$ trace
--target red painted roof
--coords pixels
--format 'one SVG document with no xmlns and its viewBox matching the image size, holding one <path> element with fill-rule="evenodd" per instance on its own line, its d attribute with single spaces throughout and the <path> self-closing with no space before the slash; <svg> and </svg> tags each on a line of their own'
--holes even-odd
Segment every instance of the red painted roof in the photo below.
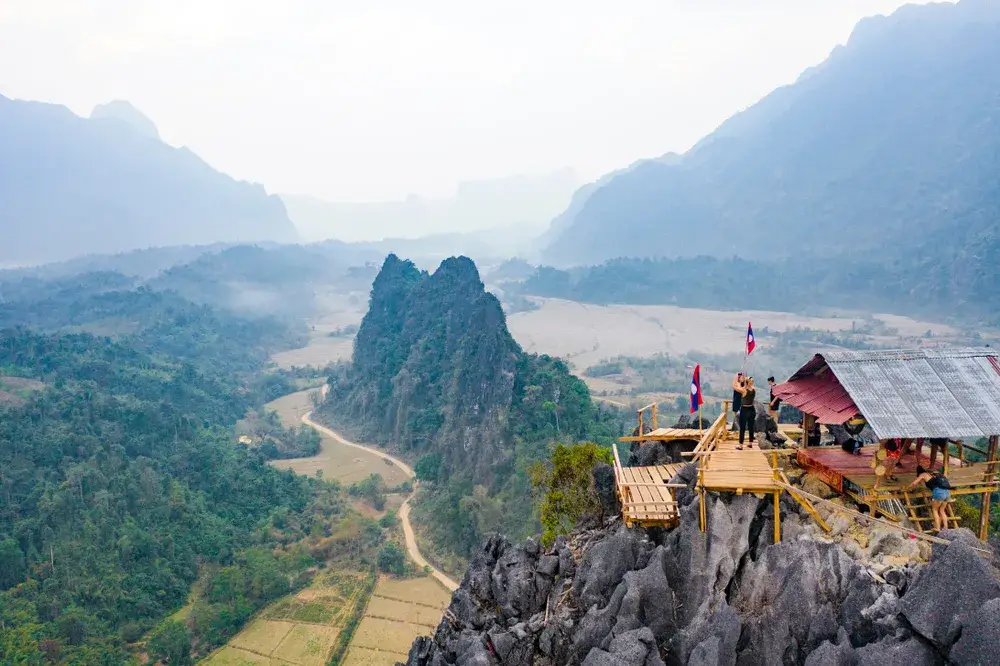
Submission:
<svg viewBox="0 0 1000 666">
<path fill-rule="evenodd" d="M 791 379 L 774 387 L 775 396 L 806 413 L 816 416 L 821 424 L 843 424 L 860 412 L 857 406 L 831 371 L 817 375 L 810 375 Z"/>
</svg>

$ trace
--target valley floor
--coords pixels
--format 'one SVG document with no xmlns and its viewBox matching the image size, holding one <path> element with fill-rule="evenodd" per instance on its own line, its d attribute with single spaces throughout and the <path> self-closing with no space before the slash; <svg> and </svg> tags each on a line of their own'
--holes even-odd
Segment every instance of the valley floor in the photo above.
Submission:
<svg viewBox="0 0 1000 666">
<path fill-rule="evenodd" d="M 416 636 L 432 634 L 450 600 L 450 593 L 459 587 L 456 582 L 429 564 L 419 551 L 409 516 L 409 501 L 411 497 L 390 496 L 387 508 L 398 508 L 407 553 L 418 568 L 428 568 L 431 575 L 413 578 L 394 578 L 380 575 L 375 581 L 361 571 L 326 571 L 308 587 L 271 605 L 223 647 L 211 654 L 205 662 L 211 666 L 323 666 L 336 650 L 341 631 L 354 631 L 339 663 L 351 666 L 389 666 L 405 659 L 410 646 Z M 312 398 L 320 389 L 311 389 L 287 395 L 266 405 L 277 412 L 286 427 L 303 423 L 321 434 L 321 451 L 311 458 L 271 461 L 274 466 L 310 476 L 321 470 L 325 478 L 349 484 L 378 472 L 390 487 L 413 478 L 413 471 L 405 462 L 374 448 L 351 442 L 332 430 L 311 420 Z"/>
</svg>

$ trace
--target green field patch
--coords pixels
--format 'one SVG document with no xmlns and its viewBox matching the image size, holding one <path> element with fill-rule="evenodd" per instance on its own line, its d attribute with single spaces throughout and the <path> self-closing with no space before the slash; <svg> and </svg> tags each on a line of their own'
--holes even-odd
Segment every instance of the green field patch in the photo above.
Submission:
<svg viewBox="0 0 1000 666">
<path fill-rule="evenodd" d="M 331 624 L 340 612 L 344 605 L 344 600 L 336 596 L 304 600 L 293 597 L 285 599 L 275 603 L 266 610 L 263 617 L 270 620 L 281 620 L 322 624 Z"/>
</svg>

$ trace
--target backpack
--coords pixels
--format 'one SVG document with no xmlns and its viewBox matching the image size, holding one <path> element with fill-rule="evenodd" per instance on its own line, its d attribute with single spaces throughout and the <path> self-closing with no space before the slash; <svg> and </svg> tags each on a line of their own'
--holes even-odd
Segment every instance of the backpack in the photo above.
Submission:
<svg viewBox="0 0 1000 666">
<path fill-rule="evenodd" d="M 939 473 L 934 473 L 932 480 L 934 484 L 934 487 L 949 490 L 951 489 L 950 483 L 948 479 L 943 474 Z"/>
</svg>

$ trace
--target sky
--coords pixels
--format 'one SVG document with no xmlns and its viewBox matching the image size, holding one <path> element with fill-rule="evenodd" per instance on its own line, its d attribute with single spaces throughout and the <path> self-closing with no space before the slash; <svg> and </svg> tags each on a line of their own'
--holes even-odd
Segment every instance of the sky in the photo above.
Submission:
<svg viewBox="0 0 1000 666">
<path fill-rule="evenodd" d="M 411 193 L 429 197 L 449 197 L 458 182 L 574 168 L 583 182 L 642 158 L 686 150 L 728 117 L 825 59 L 834 46 L 846 41 L 855 23 L 864 16 L 889 13 L 904 2 L 885 0 L 420 0 L 0 0 L 0 95 L 63 104 L 82 116 L 111 99 L 127 99 L 152 119 L 167 143 L 191 148 L 213 166 L 237 178 L 262 183 L 270 192 L 306 194 L 339 201 L 401 200 Z"/>
</svg>

